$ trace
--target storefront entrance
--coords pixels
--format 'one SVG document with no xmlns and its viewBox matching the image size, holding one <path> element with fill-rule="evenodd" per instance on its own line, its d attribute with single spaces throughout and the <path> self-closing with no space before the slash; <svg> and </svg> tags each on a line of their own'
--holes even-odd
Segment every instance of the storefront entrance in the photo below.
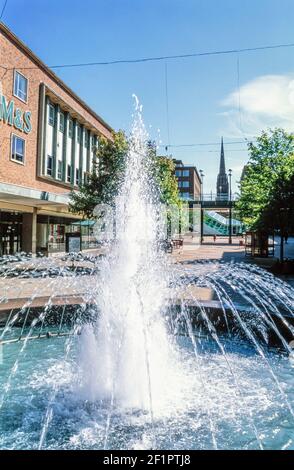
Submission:
<svg viewBox="0 0 294 470">
<path fill-rule="evenodd" d="M 18 212 L 8 212 L 0 211 L 0 256 L 7 255 L 11 255 L 15 253 L 20 252 L 22 248 L 22 214 Z"/>
</svg>

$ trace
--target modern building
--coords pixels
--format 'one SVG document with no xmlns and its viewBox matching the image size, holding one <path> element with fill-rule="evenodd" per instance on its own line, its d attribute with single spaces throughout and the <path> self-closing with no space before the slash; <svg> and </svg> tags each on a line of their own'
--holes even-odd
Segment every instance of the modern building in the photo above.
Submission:
<svg viewBox="0 0 294 470">
<path fill-rule="evenodd" d="M 82 223 L 68 211 L 69 192 L 85 179 L 91 170 L 95 152 L 101 136 L 112 140 L 112 128 L 84 102 L 18 38 L 4 25 L 0 23 L 0 215 L 0 255 L 23 251 L 35 253 L 39 251 L 50 253 L 65 250 L 66 233 L 81 231 L 83 248 L 91 246 L 91 224 Z"/>
<path fill-rule="evenodd" d="M 185 200 L 190 200 L 199 201 L 201 193 L 201 179 L 196 167 L 194 166 L 184 165 L 181 160 L 174 160 L 175 166 L 175 175 L 177 179 L 178 183 L 178 187 L 181 198 Z"/>
</svg>

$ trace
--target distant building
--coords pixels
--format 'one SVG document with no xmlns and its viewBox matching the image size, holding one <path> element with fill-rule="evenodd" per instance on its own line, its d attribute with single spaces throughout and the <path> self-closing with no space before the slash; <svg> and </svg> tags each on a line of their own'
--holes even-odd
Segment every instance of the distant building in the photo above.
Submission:
<svg viewBox="0 0 294 470">
<path fill-rule="evenodd" d="M 178 187 L 181 198 L 185 200 L 200 200 L 201 190 L 201 179 L 196 167 L 194 166 L 184 165 L 181 160 L 174 160 L 175 166 L 175 175 L 177 179 L 178 183 Z"/>
<path fill-rule="evenodd" d="M 223 139 L 222 137 L 221 144 L 221 151 L 220 160 L 219 173 L 217 177 L 217 183 L 216 187 L 217 195 L 217 200 L 228 200 L 229 198 L 229 186 L 228 177 L 226 172 L 225 161 L 224 148 Z"/>
</svg>

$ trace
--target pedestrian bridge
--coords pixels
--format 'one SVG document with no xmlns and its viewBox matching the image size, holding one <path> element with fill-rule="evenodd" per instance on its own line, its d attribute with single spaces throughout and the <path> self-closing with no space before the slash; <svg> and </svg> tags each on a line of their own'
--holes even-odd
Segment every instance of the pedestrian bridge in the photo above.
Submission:
<svg viewBox="0 0 294 470">
<path fill-rule="evenodd" d="M 189 200 L 189 206 L 192 207 L 196 204 L 198 205 L 200 204 L 202 209 L 229 209 L 234 207 L 236 202 L 238 199 L 238 195 L 235 193 L 230 196 L 226 194 L 218 195 L 215 193 L 209 193 L 201 195 L 198 199 L 193 200 Z"/>
</svg>

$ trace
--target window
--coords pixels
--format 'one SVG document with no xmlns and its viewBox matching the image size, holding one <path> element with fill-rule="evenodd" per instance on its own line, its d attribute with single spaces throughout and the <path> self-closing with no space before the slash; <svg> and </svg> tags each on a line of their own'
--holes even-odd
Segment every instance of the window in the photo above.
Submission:
<svg viewBox="0 0 294 470">
<path fill-rule="evenodd" d="M 49 155 L 47 155 L 47 167 L 46 172 L 48 176 L 52 176 L 53 168 L 53 157 Z"/>
<path fill-rule="evenodd" d="M 22 163 L 24 163 L 25 151 L 25 140 L 15 135 L 12 135 L 12 140 L 11 159 L 13 160 Z"/>
<path fill-rule="evenodd" d="M 182 182 L 180 181 L 178 181 L 178 188 L 181 188 L 182 186 Z"/>
<path fill-rule="evenodd" d="M 77 126 L 76 130 L 77 136 L 77 142 L 80 143 L 81 143 L 81 138 L 82 130 L 80 126 Z"/>
<path fill-rule="evenodd" d="M 28 80 L 21 74 L 19 72 L 15 71 L 14 78 L 14 89 L 13 94 L 21 100 L 25 102 L 27 102 L 28 88 Z"/>
<path fill-rule="evenodd" d="M 51 104 L 50 103 L 49 108 L 48 121 L 49 125 L 54 126 L 55 120 L 55 107 Z"/>
<path fill-rule="evenodd" d="M 73 122 L 70 118 L 69 123 L 69 129 L 68 133 L 70 139 L 71 138 L 73 137 Z"/>
<path fill-rule="evenodd" d="M 69 182 L 70 184 L 71 180 L 71 166 L 69 163 L 67 166 L 67 182 Z"/>
<path fill-rule="evenodd" d="M 190 173 L 189 170 L 183 170 L 183 176 L 185 177 L 189 176 Z"/>
<path fill-rule="evenodd" d="M 180 193 L 182 194 L 180 195 L 182 199 L 189 199 L 190 198 L 190 194 L 187 192 L 182 192 L 184 193 Z"/>
<path fill-rule="evenodd" d="M 57 177 L 60 181 L 62 178 L 62 161 L 60 160 L 58 160 L 57 175 Z"/>
<path fill-rule="evenodd" d="M 176 176 L 182 176 L 182 171 L 180 170 L 176 170 L 175 173 Z"/>
<path fill-rule="evenodd" d="M 85 132 L 84 144 L 85 148 L 87 148 L 88 150 L 89 144 L 89 135 L 87 129 Z"/>
<path fill-rule="evenodd" d="M 76 174 L 75 179 L 76 185 L 79 185 L 80 181 L 79 182 L 80 178 L 80 172 L 78 168 L 76 168 Z"/>
<path fill-rule="evenodd" d="M 182 187 L 185 188 L 189 188 L 189 181 L 183 181 L 182 183 Z"/>
<path fill-rule="evenodd" d="M 63 133 L 64 133 L 65 123 L 65 118 L 64 113 L 61 112 L 60 114 L 59 125 L 59 131 Z"/>
</svg>

